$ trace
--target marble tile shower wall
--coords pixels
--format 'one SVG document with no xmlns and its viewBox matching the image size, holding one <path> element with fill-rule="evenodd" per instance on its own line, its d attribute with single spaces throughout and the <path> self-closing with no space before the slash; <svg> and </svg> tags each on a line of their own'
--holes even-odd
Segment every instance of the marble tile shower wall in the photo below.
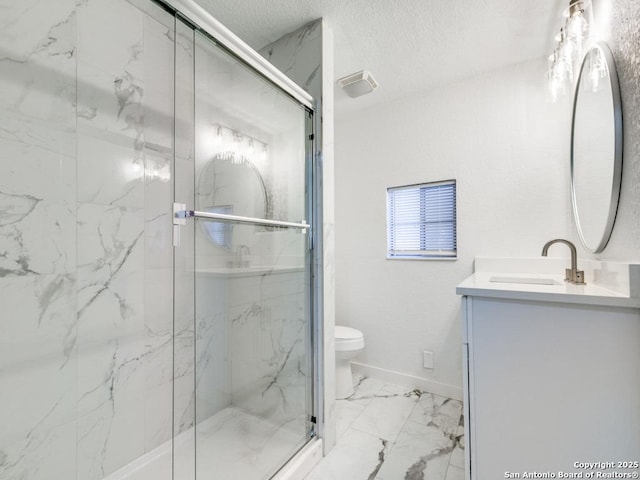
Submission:
<svg viewBox="0 0 640 480">
<path fill-rule="evenodd" d="M 218 412 L 231 403 L 231 392 L 229 372 L 230 354 L 227 343 L 229 316 L 228 309 L 229 281 L 223 276 L 199 271 L 196 275 L 195 295 L 196 300 L 195 311 L 196 320 L 195 327 L 195 369 L 196 393 L 195 398 L 196 402 L 197 422 L 203 421 Z"/>
<path fill-rule="evenodd" d="M 75 472 L 76 427 L 76 317 L 75 313 L 76 265 L 75 211 L 76 207 L 75 96 L 75 1 L 65 1 L 54 7 L 42 3 L 39 14 L 50 20 L 47 26 L 30 20 L 27 5 L 17 5 L 2 14 L 1 44 L 0 108 L 2 113 L 0 135 L 0 198 L 2 215 L 0 219 L 0 298 L 3 333 L 0 339 L 0 424 L 0 475 L 4 478 L 19 477 L 44 478 L 43 473 L 28 471 L 35 459 L 46 474 L 64 478 Z"/>
<path fill-rule="evenodd" d="M 231 391 L 233 403 L 251 413 L 279 424 L 291 422 L 305 422 L 308 366 L 306 358 L 307 318 L 306 314 L 308 298 L 305 292 L 305 272 L 301 269 L 293 272 L 278 272 L 246 278 L 239 278 L 234 281 L 234 298 L 230 307 L 230 349 L 232 353 L 230 369 L 232 382 Z"/>
<path fill-rule="evenodd" d="M 0 208 L 0 300 L 3 332 L 0 349 L 0 479 L 27 478 L 31 480 L 66 478 L 99 479 L 169 439 L 172 431 L 172 252 L 170 212 L 172 189 L 170 170 L 173 157 L 173 18 L 149 3 L 118 0 L 5 1 L 0 8 Z"/>
<path fill-rule="evenodd" d="M 203 421 L 231 404 L 259 417 L 278 424 L 305 421 L 307 369 L 306 360 L 306 339 L 304 275 L 303 270 L 296 272 L 266 272 L 259 275 L 238 276 L 208 271 L 198 272 L 196 284 L 196 381 L 197 421 Z"/>
</svg>

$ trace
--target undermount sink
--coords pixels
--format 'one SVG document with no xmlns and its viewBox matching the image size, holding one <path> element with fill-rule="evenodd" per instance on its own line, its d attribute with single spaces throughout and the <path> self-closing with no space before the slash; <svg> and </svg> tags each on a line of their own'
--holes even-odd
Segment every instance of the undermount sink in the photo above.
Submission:
<svg viewBox="0 0 640 480">
<path fill-rule="evenodd" d="M 489 279 L 490 282 L 503 283 L 527 284 L 544 285 L 560 285 L 560 283 L 552 278 L 544 277 L 515 276 L 493 276 Z"/>
</svg>

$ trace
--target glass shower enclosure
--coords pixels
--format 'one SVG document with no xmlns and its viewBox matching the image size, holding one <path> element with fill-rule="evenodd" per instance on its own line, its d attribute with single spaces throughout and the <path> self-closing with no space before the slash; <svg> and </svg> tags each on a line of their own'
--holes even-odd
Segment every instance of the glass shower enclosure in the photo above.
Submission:
<svg viewBox="0 0 640 480">
<path fill-rule="evenodd" d="M 315 321 L 313 184 L 314 116 L 311 97 L 275 72 L 258 55 L 229 43 L 230 32 L 210 28 L 217 23 L 191 0 L 7 0 L 0 7 L 0 310 L 0 480 L 54 480 L 268 480 L 316 436 Z"/>
<path fill-rule="evenodd" d="M 194 351 L 178 352 L 176 366 L 184 352 L 186 364 L 193 360 L 194 406 L 177 399 L 178 417 L 193 415 L 193 436 L 175 444 L 176 468 L 189 470 L 188 459 L 194 457 L 196 478 L 246 479 L 268 479 L 314 435 L 311 246 L 311 173 L 313 112 L 267 81 L 206 34 L 178 21 L 178 34 L 192 50 L 176 50 L 176 62 L 189 64 L 189 68 L 176 70 L 176 84 L 194 86 L 175 103 L 194 106 L 176 130 L 194 138 L 184 143 L 192 152 L 194 160 L 183 168 L 176 161 L 174 221 L 176 228 L 176 264 L 187 257 L 186 270 L 176 270 L 176 298 L 193 299 L 193 317 L 184 326 L 195 320 L 193 337 Z M 177 329 L 183 321 L 180 312 L 176 312 Z"/>
</svg>

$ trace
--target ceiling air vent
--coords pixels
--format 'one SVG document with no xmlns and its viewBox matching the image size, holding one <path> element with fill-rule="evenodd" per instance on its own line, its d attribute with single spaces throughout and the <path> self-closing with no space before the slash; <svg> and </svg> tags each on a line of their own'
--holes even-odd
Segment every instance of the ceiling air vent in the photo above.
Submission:
<svg viewBox="0 0 640 480">
<path fill-rule="evenodd" d="M 338 85 L 351 97 L 355 98 L 372 92 L 376 88 L 379 86 L 369 71 L 363 70 L 362 71 L 348 75 L 337 80 Z"/>
</svg>

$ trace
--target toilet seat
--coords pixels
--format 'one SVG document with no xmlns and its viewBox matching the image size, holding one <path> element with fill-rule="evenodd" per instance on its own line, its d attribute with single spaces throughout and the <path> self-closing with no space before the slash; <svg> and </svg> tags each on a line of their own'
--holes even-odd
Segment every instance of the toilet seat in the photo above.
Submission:
<svg viewBox="0 0 640 480">
<path fill-rule="evenodd" d="M 335 346 L 337 351 L 346 351 L 362 349 L 364 348 L 364 336 L 362 332 L 353 328 L 342 326 L 335 326 Z"/>
</svg>

